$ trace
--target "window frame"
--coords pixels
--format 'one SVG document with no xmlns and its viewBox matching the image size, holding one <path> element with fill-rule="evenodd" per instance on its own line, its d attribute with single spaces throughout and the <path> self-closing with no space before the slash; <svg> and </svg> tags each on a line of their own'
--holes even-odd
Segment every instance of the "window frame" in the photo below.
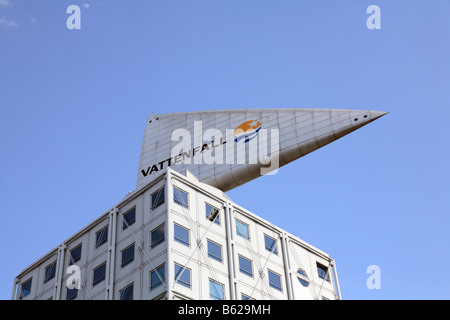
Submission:
<svg viewBox="0 0 450 320">
<path fill-rule="evenodd" d="M 264 234 L 264 241 L 265 249 L 270 252 L 278 256 L 278 243 L 277 239 L 271 237 L 266 234 Z M 268 239 L 272 240 L 275 245 L 273 248 L 268 247 L 267 244 L 267 239 Z"/>
<path fill-rule="evenodd" d="M 165 203 L 165 185 L 164 185 L 150 195 L 150 206 L 152 211 L 159 207 L 160 206 Z M 154 203 L 154 198 L 153 196 L 158 194 L 162 195 L 162 199 L 156 199 L 159 201 L 156 203 Z"/>
<path fill-rule="evenodd" d="M 32 281 L 33 277 L 30 277 L 30 278 L 23 282 L 22 283 L 20 289 L 19 300 L 21 300 L 31 294 L 32 286 Z M 24 292 L 25 286 L 28 285 L 29 282 L 29 290 L 27 289 L 28 290 Z"/>
<path fill-rule="evenodd" d="M 211 279 L 209 279 L 209 291 L 210 299 L 215 300 L 225 300 L 225 285 L 218 282 Z M 212 286 L 211 286 L 212 284 L 214 288 L 216 288 L 220 287 L 222 295 L 220 296 L 214 296 L 211 291 Z"/>
<path fill-rule="evenodd" d="M 123 288 L 119 290 L 119 300 L 134 300 L 134 281 Z M 127 289 L 128 291 L 131 287 L 131 299 L 121 299 L 124 297 L 124 293 L 125 293 Z"/>
<path fill-rule="evenodd" d="M 190 289 L 191 289 L 192 285 L 191 282 L 191 270 L 188 268 L 184 267 L 181 265 L 175 262 L 174 263 L 174 276 L 175 274 L 174 279 L 175 283 L 179 284 Z M 179 273 L 180 275 L 180 272 L 182 277 L 185 272 L 188 272 L 189 282 L 189 283 L 184 282 L 186 281 L 180 281 L 181 277 L 178 277 Z M 177 271 L 177 267 L 179 268 L 178 273 Z"/>
<path fill-rule="evenodd" d="M 81 243 L 75 247 L 71 250 L 70 249 L 69 256 L 69 265 L 72 265 L 81 260 L 82 252 L 82 243 Z M 73 257 L 73 253 L 76 249 L 77 251 L 79 247 L 80 252 L 79 255 L 76 260 Z"/>
<path fill-rule="evenodd" d="M 93 287 L 100 283 L 106 279 L 106 261 L 105 261 L 93 269 L 92 287 Z M 101 275 L 98 279 L 94 279 L 96 278 L 96 272 L 103 267 L 104 267 L 103 275 Z"/>
<path fill-rule="evenodd" d="M 240 220 L 236 219 L 235 218 L 236 224 L 236 234 L 241 237 L 247 240 L 250 240 L 250 230 L 249 225 Z M 240 228 L 238 228 L 238 224 L 240 224 L 246 227 L 247 233 L 246 235 L 245 235 L 240 232 Z"/>
<path fill-rule="evenodd" d="M 99 247 L 108 242 L 108 239 L 109 225 L 107 225 L 105 226 L 95 233 L 96 237 L 95 245 L 95 249 L 99 248 Z M 102 236 L 103 232 L 105 232 L 104 235 L 105 236 Z M 99 238 L 102 241 L 100 242 L 99 243 Z"/>
<path fill-rule="evenodd" d="M 56 260 L 52 262 L 45 267 L 44 278 L 43 282 L 44 284 L 51 280 L 55 278 L 56 274 L 56 266 L 57 262 Z M 52 271 L 48 269 L 51 267 L 53 267 L 52 274 L 50 275 L 48 275 L 49 271 Z"/>
<path fill-rule="evenodd" d="M 173 202 L 179 205 L 184 208 L 189 209 L 189 193 L 177 187 L 173 186 Z M 186 196 L 187 204 L 185 204 L 181 201 L 177 199 L 176 198 L 178 194 L 177 195 L 176 189 L 180 192 L 182 193 L 180 194 L 185 194 Z"/>
<path fill-rule="evenodd" d="M 269 269 L 268 270 L 268 279 L 269 285 L 270 287 L 275 289 L 281 292 L 282 292 L 283 287 L 282 286 L 282 280 L 281 275 Z M 280 286 L 279 287 L 271 281 L 273 277 L 271 277 L 271 273 L 274 277 L 275 275 L 279 281 Z"/>
<path fill-rule="evenodd" d="M 239 269 L 239 271 L 245 275 L 250 277 L 253 278 L 253 264 L 252 260 L 249 259 L 241 255 L 238 255 Z M 242 260 L 244 260 L 250 264 L 250 272 L 242 268 L 241 263 Z"/>
<path fill-rule="evenodd" d="M 132 226 L 136 221 L 136 206 L 134 206 L 134 207 L 128 210 L 124 213 L 122 215 L 122 231 L 126 230 L 127 228 Z M 125 216 L 134 211 L 134 216 L 132 220 L 130 222 L 126 221 L 126 220 Z"/>
<path fill-rule="evenodd" d="M 212 209 L 215 209 L 219 211 L 218 215 L 217 216 L 212 222 L 219 226 L 221 225 L 220 212 L 222 210 L 220 210 L 214 206 L 210 205 L 209 203 L 205 203 L 205 216 L 208 221 L 210 219 L 208 218 L 210 213 Z M 211 210 L 208 210 L 207 206 L 211 208 Z"/>
<path fill-rule="evenodd" d="M 212 259 L 222 263 L 223 262 L 222 247 L 221 245 L 209 239 L 207 239 L 207 245 L 208 257 Z M 220 252 L 220 256 L 218 257 L 212 253 L 210 253 L 210 244 L 213 246 L 219 247 L 218 248 Z"/>
<path fill-rule="evenodd" d="M 123 268 L 133 262 L 135 257 L 135 243 L 133 243 L 131 244 L 125 248 L 121 250 L 121 268 Z M 133 248 L 133 254 L 132 258 L 127 259 L 129 260 L 124 261 L 124 252 L 130 249 L 132 246 Z"/>
<path fill-rule="evenodd" d="M 165 229 L 165 223 L 162 223 L 162 224 L 156 227 L 150 231 L 150 249 L 152 249 L 154 248 L 165 241 L 166 230 Z M 162 238 L 161 238 L 155 242 L 153 242 L 153 235 L 155 231 L 162 229 L 163 233 L 162 234 Z"/>
<path fill-rule="evenodd" d="M 184 245 L 188 247 L 190 247 L 190 230 L 186 228 L 175 222 L 174 223 L 174 233 L 173 231 L 174 239 L 175 241 Z M 176 227 L 177 227 L 187 232 L 187 242 L 181 238 L 178 238 L 176 234 Z"/>
<path fill-rule="evenodd" d="M 163 262 L 163 264 L 150 271 L 150 291 L 154 290 L 164 284 L 165 280 L 165 265 Z M 153 280 L 153 273 L 154 275 L 155 273 L 157 282 L 154 285 Z M 159 269 L 163 268 L 162 273 L 157 270 L 161 270 Z M 158 276 L 159 274 L 159 278 Z"/>
</svg>

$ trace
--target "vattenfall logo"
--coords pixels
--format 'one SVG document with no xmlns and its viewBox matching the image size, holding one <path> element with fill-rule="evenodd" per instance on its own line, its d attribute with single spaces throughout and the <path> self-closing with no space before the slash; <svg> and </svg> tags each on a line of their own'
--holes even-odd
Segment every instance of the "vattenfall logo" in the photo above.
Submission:
<svg viewBox="0 0 450 320">
<path fill-rule="evenodd" d="M 234 141 L 237 142 L 242 141 L 240 140 L 245 139 L 245 143 L 249 142 L 251 140 L 257 136 L 261 128 L 261 124 L 259 121 L 255 120 L 251 120 L 243 123 L 236 128 L 233 135 L 234 137 Z"/>
<path fill-rule="evenodd" d="M 194 121 L 193 148 L 191 132 L 183 128 L 173 129 L 171 136 L 171 140 L 180 142 L 172 148 L 170 157 L 141 170 L 143 177 L 145 177 L 164 168 L 177 164 L 207 164 L 211 165 L 230 164 L 259 164 L 270 167 L 264 169 L 264 174 L 278 168 L 279 140 L 279 129 L 270 129 L 270 144 L 268 137 L 269 130 L 265 129 L 261 129 L 262 125 L 260 121 L 256 120 L 249 120 L 242 123 L 234 129 L 225 129 L 225 137 L 220 129 L 210 128 L 203 132 L 202 121 Z M 227 144 L 232 138 L 235 143 Z M 249 148 L 243 147 L 248 144 Z M 224 148 L 225 144 L 228 146 Z"/>
</svg>

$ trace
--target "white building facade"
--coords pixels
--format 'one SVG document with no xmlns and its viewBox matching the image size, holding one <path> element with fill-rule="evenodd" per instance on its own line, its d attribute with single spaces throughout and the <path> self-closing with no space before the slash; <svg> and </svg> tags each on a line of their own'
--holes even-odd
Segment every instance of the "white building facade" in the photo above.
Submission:
<svg viewBox="0 0 450 320">
<path fill-rule="evenodd" d="M 258 300 L 341 299 L 335 263 L 328 255 L 234 203 L 228 196 L 218 189 L 200 182 L 188 172 L 183 175 L 168 168 L 149 184 L 127 195 L 123 200 L 85 228 L 74 235 L 24 270 L 14 281 L 12 299 L 63 300 L 81 299 L 104 300 L 134 299 L 139 300 L 165 299 L 224 300 Z"/>
</svg>

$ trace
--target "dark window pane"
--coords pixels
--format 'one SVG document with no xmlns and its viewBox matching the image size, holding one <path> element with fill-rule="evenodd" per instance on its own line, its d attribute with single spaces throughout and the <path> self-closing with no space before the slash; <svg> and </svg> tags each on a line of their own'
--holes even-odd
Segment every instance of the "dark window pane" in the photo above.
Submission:
<svg viewBox="0 0 450 320">
<path fill-rule="evenodd" d="M 127 287 L 121 290 L 120 293 L 120 300 L 133 300 L 133 284 L 132 284 Z"/>
<path fill-rule="evenodd" d="M 190 270 L 188 269 L 186 269 L 177 264 L 175 264 L 175 281 L 180 284 L 189 288 L 190 288 L 191 284 L 190 283 Z"/>
<path fill-rule="evenodd" d="M 71 265 L 75 263 L 81 259 L 82 245 L 83 244 L 81 244 L 77 246 L 77 247 L 70 251 L 70 258 L 69 265 Z"/>
<path fill-rule="evenodd" d="M 151 232 L 151 248 L 155 247 L 155 246 L 164 241 L 165 237 L 165 234 L 164 225 L 162 225 L 152 231 Z"/>
<path fill-rule="evenodd" d="M 106 263 L 104 263 L 101 265 L 95 269 L 94 268 L 93 281 L 93 286 L 101 282 L 105 279 L 106 269 Z"/>
<path fill-rule="evenodd" d="M 217 210 L 217 209 L 207 204 L 205 205 L 206 209 L 205 207 L 206 214 L 206 218 L 209 219 L 210 215 L 212 210 Z M 220 225 L 220 214 L 218 214 L 214 220 L 213 222 L 217 224 L 218 225 Z"/>
<path fill-rule="evenodd" d="M 150 290 L 152 290 L 160 286 L 165 280 L 165 266 L 163 265 L 151 272 L 151 281 Z"/>
<path fill-rule="evenodd" d="M 21 291 L 20 294 L 19 299 L 21 299 L 29 295 L 31 291 L 32 282 L 32 278 L 30 278 L 30 279 L 23 283 L 21 287 Z"/>
<path fill-rule="evenodd" d="M 165 187 L 163 187 L 151 195 L 151 202 L 152 202 L 151 206 L 152 210 L 153 210 L 163 204 L 165 200 L 165 191 L 164 193 Z"/>
<path fill-rule="evenodd" d="M 178 204 L 183 207 L 188 208 L 189 203 L 188 202 L 188 194 L 185 192 L 179 189 L 174 187 L 173 189 L 174 197 L 174 202 Z"/>
<path fill-rule="evenodd" d="M 136 211 L 134 207 L 133 209 L 132 209 L 123 215 L 123 230 L 124 230 L 129 226 L 130 226 L 135 223 L 135 213 Z"/>
<path fill-rule="evenodd" d="M 319 278 L 323 279 L 329 282 L 328 271 L 327 267 L 324 266 L 318 263 L 317 264 L 317 269 Z"/>
<path fill-rule="evenodd" d="M 55 277 L 56 265 L 56 261 L 55 261 L 45 268 L 45 269 L 44 284 Z"/>
<path fill-rule="evenodd" d="M 122 253 L 122 261 L 121 266 L 123 267 L 130 263 L 134 260 L 134 244 L 129 247 L 123 250 Z"/>
<path fill-rule="evenodd" d="M 101 230 L 100 231 L 96 233 L 96 245 L 95 247 L 97 248 L 103 244 L 107 242 L 108 232 L 108 226 L 107 226 Z"/>
<path fill-rule="evenodd" d="M 252 271 L 252 262 L 249 260 L 241 256 L 239 256 L 239 268 L 241 272 L 251 277 L 253 276 Z"/>
<path fill-rule="evenodd" d="M 209 257 L 221 262 L 222 262 L 222 257 L 221 246 L 214 243 L 208 240 L 207 242 L 208 250 L 208 255 Z"/>
<path fill-rule="evenodd" d="M 264 235 L 265 241 L 265 247 L 268 251 L 272 252 L 277 255 L 278 253 L 277 249 L 277 245 L 276 240 L 268 236 Z"/>
<path fill-rule="evenodd" d="M 281 279 L 280 275 L 277 274 L 269 270 L 268 272 L 269 282 L 270 287 L 274 288 L 280 291 L 282 291 L 281 284 Z"/>
<path fill-rule="evenodd" d="M 75 286 L 73 289 L 67 288 L 66 299 L 67 300 L 72 300 L 76 298 L 78 293 L 78 290 Z"/>
</svg>

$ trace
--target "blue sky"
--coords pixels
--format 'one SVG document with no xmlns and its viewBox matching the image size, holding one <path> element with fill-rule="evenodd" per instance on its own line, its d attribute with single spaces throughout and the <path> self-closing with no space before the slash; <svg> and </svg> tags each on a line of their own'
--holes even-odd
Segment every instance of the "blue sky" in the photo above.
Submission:
<svg viewBox="0 0 450 320">
<path fill-rule="evenodd" d="M 260 0 L 158 1 L 140 0 L 76 1 L 0 0 L 0 188 L 3 229 L 1 233 L 0 299 L 10 299 L 13 278 L 24 268 L 105 212 L 135 188 L 139 155 L 146 119 L 149 114 L 217 109 L 299 107 L 379 110 L 391 112 L 365 127 L 319 150 L 280 169 L 277 175 L 260 178 L 228 193 L 235 202 L 324 251 L 336 260 L 343 299 L 449 299 L 450 229 L 449 112 L 450 90 L 450 2 L 446 0 L 387 1 L 381 0 L 340 1 Z M 81 7 L 81 30 L 68 30 L 66 8 L 73 4 Z M 369 30 L 366 25 L 368 6 L 374 4 L 381 8 L 381 30 Z M 369 290 L 366 285 L 369 265 L 378 265 L 381 271 L 381 289 Z"/>
</svg>

